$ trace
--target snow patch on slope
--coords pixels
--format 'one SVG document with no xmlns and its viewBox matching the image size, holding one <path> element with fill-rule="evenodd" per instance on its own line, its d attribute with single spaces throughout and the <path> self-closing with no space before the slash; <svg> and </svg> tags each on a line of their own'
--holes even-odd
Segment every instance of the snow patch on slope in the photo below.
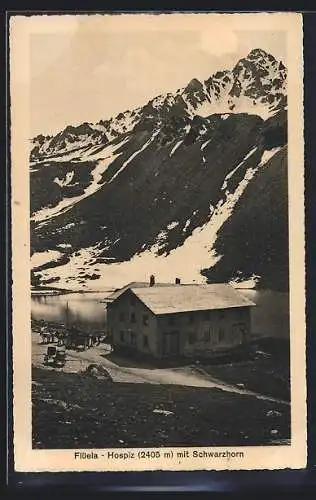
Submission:
<svg viewBox="0 0 316 500">
<path fill-rule="evenodd" d="M 71 171 L 66 173 L 66 176 L 64 180 L 57 177 L 55 178 L 53 182 L 54 182 L 60 186 L 61 187 L 72 185 L 70 184 L 73 179 L 74 175 L 74 171 Z"/>
<path fill-rule="evenodd" d="M 201 152 L 202 151 L 206 148 L 209 143 L 210 143 L 211 139 L 208 140 L 202 144 L 200 150 L 201 148 Z"/>
<path fill-rule="evenodd" d="M 68 290 L 84 290 L 86 287 L 85 283 L 81 283 L 82 278 L 79 276 L 83 271 L 85 275 L 85 279 L 95 273 L 99 272 L 98 265 L 93 265 L 96 258 L 100 255 L 101 251 L 98 244 L 94 246 L 88 247 L 77 252 L 76 255 L 68 255 L 70 259 L 67 264 L 58 267 L 58 287 Z M 34 274 L 40 276 L 42 281 L 49 280 L 56 277 L 56 268 L 52 268 L 37 272 Z M 94 288 L 98 289 L 98 283 L 93 280 L 90 282 L 94 284 Z M 51 260 L 57 260 L 55 258 Z"/>
<path fill-rule="evenodd" d="M 221 115 L 223 121 L 233 114 L 247 114 L 260 116 L 264 121 L 275 114 L 275 110 L 265 104 L 258 101 L 254 103 L 254 100 L 244 96 L 230 100 L 222 94 L 219 99 L 211 102 L 206 101 L 198 107 L 194 114 L 195 114 L 204 118 L 214 114 Z"/>
<path fill-rule="evenodd" d="M 143 251 L 133 257 L 128 261 L 117 263 L 99 264 L 92 270 L 99 273 L 101 277 L 97 280 L 91 280 L 88 285 L 90 289 L 98 290 L 110 287 L 120 287 L 131 281 L 147 281 L 150 274 L 155 274 L 158 280 L 173 284 L 175 275 L 187 282 L 203 283 L 207 280 L 201 274 L 201 269 L 213 267 L 221 258 L 214 249 L 219 230 L 232 214 L 237 203 L 251 180 L 259 169 L 264 166 L 282 147 L 278 147 L 263 153 L 259 164 L 248 168 L 244 177 L 233 193 L 227 192 L 215 207 L 210 206 L 209 220 L 202 226 L 194 230 L 181 246 L 173 250 L 169 254 L 157 255 L 157 251 L 165 239 L 167 231 L 161 231 L 154 245 L 148 250 Z M 87 269 L 87 261 L 94 259 L 99 252 L 97 246 L 82 250 L 79 256 L 73 256 L 68 264 L 58 268 L 58 276 L 62 276 L 59 286 L 70 289 L 76 289 L 80 288 L 76 277 L 81 266 L 91 272 L 92 264 Z M 56 275 L 53 270 L 46 270 L 43 276 L 48 277 Z M 72 282 L 66 282 L 65 277 L 72 277 Z"/>
<path fill-rule="evenodd" d="M 191 223 L 191 219 L 189 218 L 186 222 L 184 228 L 183 227 L 183 232 L 186 232 Z"/>
<path fill-rule="evenodd" d="M 76 204 L 80 201 L 90 196 L 100 189 L 104 184 L 99 184 L 103 174 L 114 160 L 119 157 L 121 153 L 117 154 L 114 154 L 116 150 L 120 148 L 126 141 L 126 139 L 115 146 L 111 145 L 107 147 L 107 157 L 103 160 L 99 161 L 94 169 L 91 173 L 92 177 L 92 181 L 82 194 L 78 196 L 70 198 L 65 198 L 58 203 L 55 207 L 41 209 L 32 216 L 31 220 L 37 222 L 41 222 L 43 226 L 49 219 L 60 215 L 71 209 Z"/>
<path fill-rule="evenodd" d="M 170 230 L 171 230 L 178 226 L 179 224 L 179 222 L 178 221 L 174 221 L 167 225 L 167 229 Z"/>
<path fill-rule="evenodd" d="M 82 145 L 84 146 L 77 147 L 73 150 L 67 153 L 68 152 L 57 154 L 52 155 L 45 157 L 46 162 L 47 161 L 57 162 L 74 161 L 81 161 L 84 156 L 86 151 L 91 149 L 86 145 Z M 38 161 L 34 163 L 37 165 Z M 95 147 L 94 145 L 93 148 Z M 43 160 L 38 160 L 41 161 Z"/>
<path fill-rule="evenodd" d="M 121 173 L 132 160 L 149 146 L 153 141 L 159 132 L 160 131 L 156 131 L 152 136 L 140 149 L 135 152 L 124 162 L 122 166 L 112 177 L 109 182 L 110 183 Z"/>
<path fill-rule="evenodd" d="M 244 163 L 257 149 L 257 147 L 254 147 L 243 159 L 237 166 L 237 167 L 227 174 L 224 180 L 221 190 L 226 190 L 227 186 L 227 182 L 235 173 Z"/>
<path fill-rule="evenodd" d="M 265 150 L 260 161 L 259 166 L 261 166 L 267 163 L 281 148 L 280 146 L 267 150 Z"/>
<path fill-rule="evenodd" d="M 172 157 L 175 152 L 180 146 L 182 144 L 183 140 L 179 140 L 181 141 L 178 141 L 172 149 L 169 155 L 169 157 Z"/>
<path fill-rule="evenodd" d="M 257 285 L 260 280 L 261 276 L 253 274 L 247 279 L 242 279 L 236 278 L 232 280 L 229 282 L 234 288 L 239 289 L 255 289 Z"/>
<path fill-rule="evenodd" d="M 34 253 L 31 257 L 31 268 L 35 268 L 40 266 L 48 262 L 50 262 L 58 259 L 62 254 L 61 252 L 53 250 L 46 250 L 48 251 Z"/>
<path fill-rule="evenodd" d="M 72 246 L 71 244 L 67 243 L 60 243 L 62 244 L 58 244 L 57 247 L 60 248 L 71 248 Z"/>
</svg>

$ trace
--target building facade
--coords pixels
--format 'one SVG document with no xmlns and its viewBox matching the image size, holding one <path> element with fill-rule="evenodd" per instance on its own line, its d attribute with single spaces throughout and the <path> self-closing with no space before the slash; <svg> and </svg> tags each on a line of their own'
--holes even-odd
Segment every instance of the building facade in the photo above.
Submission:
<svg viewBox="0 0 316 500">
<path fill-rule="evenodd" d="M 127 288 L 107 305 L 107 312 L 108 332 L 111 337 L 114 349 L 121 349 L 131 353 L 139 353 L 152 356 L 159 359 L 169 357 L 188 357 L 226 350 L 248 342 L 251 334 L 250 309 L 254 304 L 243 297 L 230 285 L 177 285 L 143 288 Z"/>
</svg>

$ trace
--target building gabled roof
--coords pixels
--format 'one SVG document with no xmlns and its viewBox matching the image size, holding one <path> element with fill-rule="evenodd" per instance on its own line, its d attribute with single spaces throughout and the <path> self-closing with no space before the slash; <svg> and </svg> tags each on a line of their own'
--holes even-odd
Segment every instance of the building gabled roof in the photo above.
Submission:
<svg viewBox="0 0 316 500">
<path fill-rule="evenodd" d="M 131 287 L 132 292 L 156 315 L 198 311 L 199 310 L 215 310 L 255 306 L 255 304 L 244 296 L 230 285 L 226 284 L 211 284 L 207 285 L 172 285 L 161 287 L 154 286 L 150 287 Z"/>
<path fill-rule="evenodd" d="M 146 288 L 150 287 L 150 283 L 148 282 L 131 282 L 121 288 L 116 290 L 107 297 L 107 302 L 112 302 L 122 295 L 126 290 L 134 288 Z M 175 286 L 177 285 L 170 283 L 155 283 L 154 287 L 158 287 Z"/>
</svg>

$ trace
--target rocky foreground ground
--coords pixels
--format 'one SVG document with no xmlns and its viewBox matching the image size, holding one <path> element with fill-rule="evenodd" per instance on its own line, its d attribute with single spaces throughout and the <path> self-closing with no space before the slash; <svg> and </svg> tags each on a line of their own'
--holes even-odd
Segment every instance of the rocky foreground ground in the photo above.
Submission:
<svg viewBox="0 0 316 500">
<path fill-rule="evenodd" d="M 253 397 L 227 393 L 218 389 L 195 388 L 172 385 L 131 384 L 127 383 L 106 383 L 86 375 L 57 372 L 33 368 L 33 447 L 38 448 L 82 448 L 182 446 L 225 446 L 270 444 L 283 442 L 290 438 L 290 408 L 286 405 L 257 399 Z"/>
<path fill-rule="evenodd" d="M 284 352 L 276 352 L 260 359 L 221 364 L 199 365 L 194 369 L 190 366 L 173 369 L 148 368 L 123 365 L 121 360 L 105 356 L 101 345 L 98 349 L 92 349 L 76 354 L 83 362 L 74 364 L 75 369 L 56 370 L 45 368 L 41 361 L 42 356 L 33 359 L 32 382 L 33 434 L 33 448 L 67 449 L 76 448 L 186 446 L 241 446 L 288 443 L 290 439 L 290 418 L 289 387 Z M 86 366 L 91 361 L 101 363 L 110 372 L 114 381 L 110 382 L 85 373 Z M 46 347 L 41 346 L 38 334 L 34 334 L 34 353 Z M 246 389 L 238 393 L 228 387 L 239 386 Z M 247 394 L 247 389 L 256 394 Z M 261 399 L 263 393 L 268 399 Z M 216 383 L 218 378 L 222 385 Z"/>
</svg>

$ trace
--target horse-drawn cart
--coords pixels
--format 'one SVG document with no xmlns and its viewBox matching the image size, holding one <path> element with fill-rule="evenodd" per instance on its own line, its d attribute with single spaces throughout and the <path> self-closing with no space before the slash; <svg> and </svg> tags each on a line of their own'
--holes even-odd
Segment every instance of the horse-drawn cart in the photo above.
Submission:
<svg viewBox="0 0 316 500">
<path fill-rule="evenodd" d="M 87 348 L 89 348 L 100 345 L 102 335 L 99 333 L 87 332 L 82 330 L 78 327 L 72 325 L 67 331 L 65 338 L 64 343 L 68 349 L 75 349 L 78 351 L 82 351 Z"/>
</svg>

